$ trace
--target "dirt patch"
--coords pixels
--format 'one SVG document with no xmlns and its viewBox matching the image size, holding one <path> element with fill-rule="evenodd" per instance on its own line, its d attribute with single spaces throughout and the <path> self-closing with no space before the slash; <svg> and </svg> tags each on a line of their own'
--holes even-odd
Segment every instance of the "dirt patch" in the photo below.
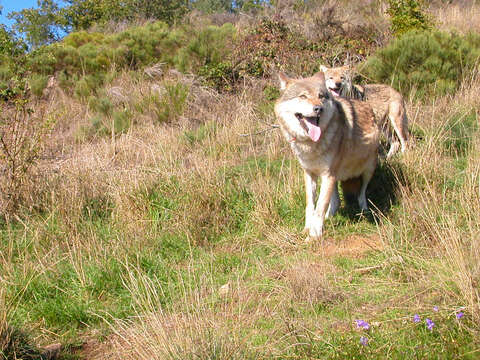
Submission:
<svg viewBox="0 0 480 360">
<path fill-rule="evenodd" d="M 287 269 L 285 276 L 287 287 L 291 289 L 294 301 L 311 304 L 320 304 L 327 305 L 341 302 L 344 298 L 344 294 L 329 277 L 334 268 L 331 264 L 315 263 L 308 263 L 304 262 Z"/>
<path fill-rule="evenodd" d="M 110 342 L 106 341 L 102 343 L 96 340 L 91 339 L 87 341 L 77 348 L 72 350 L 72 354 L 76 356 L 80 359 L 104 359 L 103 354 L 106 354 L 109 347 L 108 343 Z"/>
<path fill-rule="evenodd" d="M 359 258 L 364 256 L 368 251 L 380 251 L 384 248 L 379 236 L 375 235 L 363 236 L 354 235 L 347 237 L 340 240 L 326 239 L 319 250 L 324 256 L 329 257 L 344 256 L 354 258 Z"/>
</svg>

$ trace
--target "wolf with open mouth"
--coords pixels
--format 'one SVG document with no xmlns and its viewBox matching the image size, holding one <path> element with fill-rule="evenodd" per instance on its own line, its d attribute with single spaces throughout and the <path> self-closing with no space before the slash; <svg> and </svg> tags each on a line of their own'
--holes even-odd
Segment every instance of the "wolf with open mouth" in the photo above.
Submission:
<svg viewBox="0 0 480 360">
<path fill-rule="evenodd" d="M 283 73 L 279 74 L 281 94 L 275 105 L 275 113 L 279 121 L 281 130 L 299 161 L 304 171 L 306 203 L 305 230 L 311 240 L 320 238 L 323 230 L 324 219 L 335 214 L 340 205 L 340 201 L 337 183 L 361 177 L 362 183 L 358 199 L 361 210 L 368 208 L 365 192 L 376 167 L 379 141 L 379 130 L 374 118 L 373 111 L 368 103 L 356 100 L 350 100 L 333 96 L 327 89 L 323 72 L 319 72 L 312 77 L 296 79 L 290 78 Z M 317 178 L 321 178 L 320 192 L 315 205 Z"/>
<path fill-rule="evenodd" d="M 406 151 L 409 138 L 408 127 L 408 120 L 405 102 L 403 96 L 389 85 L 381 84 L 372 84 L 358 85 L 352 83 L 352 74 L 354 74 L 354 69 L 349 65 L 331 68 L 321 65 L 320 70 L 324 73 L 326 80 L 326 86 L 333 95 L 362 100 L 368 102 L 374 113 L 376 121 L 387 137 L 390 147 L 386 156 L 387 159 L 391 158 L 397 151 L 400 148 L 402 152 Z"/>
</svg>

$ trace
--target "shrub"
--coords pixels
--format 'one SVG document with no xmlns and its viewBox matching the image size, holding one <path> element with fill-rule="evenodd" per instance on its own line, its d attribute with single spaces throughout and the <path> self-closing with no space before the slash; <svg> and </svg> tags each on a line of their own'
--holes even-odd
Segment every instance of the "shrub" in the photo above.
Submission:
<svg viewBox="0 0 480 360">
<path fill-rule="evenodd" d="M 397 39 L 368 59 L 360 71 L 364 75 L 370 80 L 381 83 L 391 84 L 395 88 L 406 94 L 414 88 L 420 98 L 427 95 L 453 93 L 458 87 L 463 79 L 475 66 L 480 55 L 480 36 L 476 34 L 471 34 L 464 36 L 437 31 L 433 32 L 423 31 L 421 32 L 409 32 Z"/>
<path fill-rule="evenodd" d="M 47 85 L 48 81 L 48 76 L 41 75 L 37 74 L 33 74 L 35 75 L 32 75 L 29 81 L 30 88 L 32 92 L 35 96 L 41 96 L 43 92 L 43 91 Z"/>
<path fill-rule="evenodd" d="M 170 122 L 174 121 L 177 117 L 182 115 L 184 111 L 186 102 L 188 96 L 189 90 L 187 86 L 181 83 L 165 83 L 165 92 L 160 96 L 156 95 L 154 99 L 156 107 L 155 112 L 157 121 L 161 123 L 166 122 Z"/>
<path fill-rule="evenodd" d="M 39 48 L 28 55 L 28 68 L 32 73 L 46 76 L 58 73 L 60 85 L 65 88 L 72 88 L 79 97 L 87 97 L 105 82 L 106 75 L 116 70 L 127 69 L 135 70 L 156 63 L 164 63 L 171 66 L 175 66 L 182 72 L 197 72 L 202 71 L 208 81 L 215 85 L 227 81 L 232 81 L 233 72 L 232 65 L 225 61 L 230 51 L 229 46 L 233 42 L 236 29 L 232 24 L 225 24 L 221 27 L 210 26 L 197 33 L 193 28 L 186 26 L 170 29 L 165 23 L 155 22 L 143 26 L 133 27 L 121 33 L 110 35 L 81 31 L 69 34 L 62 42 Z"/>
<path fill-rule="evenodd" d="M 391 16 L 392 28 L 394 35 L 400 35 L 412 30 L 424 30 L 430 28 L 430 23 L 426 15 L 421 8 L 421 0 L 388 0 L 389 7 L 387 13 Z"/>
<path fill-rule="evenodd" d="M 232 90 L 233 85 L 239 76 L 238 72 L 234 68 L 231 62 L 227 61 L 217 63 L 213 64 L 208 64 L 203 66 L 198 70 L 198 74 L 203 77 L 206 84 L 207 85 L 214 88 L 219 91 L 226 90 Z"/>
<path fill-rule="evenodd" d="M 121 33 L 112 35 L 106 35 L 98 33 L 88 33 L 84 31 L 69 34 L 62 42 L 43 47 L 29 54 L 27 64 L 28 68 L 34 73 L 45 75 L 52 75 L 59 71 L 60 85 L 69 87 L 75 84 L 75 92 L 79 95 L 84 96 L 88 95 L 88 87 L 95 88 L 103 83 L 105 79 L 105 74 L 113 69 L 135 68 L 163 60 L 164 55 L 167 59 L 168 50 L 174 51 L 174 44 L 168 37 L 168 25 L 158 22 L 139 27 L 133 28 Z M 77 79 L 81 79 L 79 85 Z"/>
<path fill-rule="evenodd" d="M 174 59 L 175 66 L 181 71 L 187 71 L 197 73 L 203 76 L 207 85 L 214 87 L 218 90 L 226 89 L 230 89 L 232 84 L 237 78 L 237 74 L 231 62 L 226 60 L 232 51 L 231 47 L 235 39 L 235 29 L 232 24 L 226 23 L 220 27 L 214 26 L 208 26 L 197 34 L 193 34 L 192 38 L 184 47 L 180 48 L 177 55 Z"/>
<path fill-rule="evenodd" d="M 41 154 L 43 149 L 43 144 L 54 123 L 54 119 L 41 112 L 36 113 L 30 108 L 25 100 L 16 100 L 16 109 L 6 109 L 5 107 L 0 115 L 0 159 L 2 164 L 4 164 L 4 170 L 0 180 L 0 216 L 7 218 L 17 210 L 23 198 L 28 195 L 28 191 L 24 191 L 28 182 L 32 180 L 30 173 L 33 166 Z"/>
<path fill-rule="evenodd" d="M 97 84 L 100 85 L 99 82 L 101 81 L 96 81 L 94 76 L 85 76 L 76 82 L 74 92 L 79 98 L 86 98 L 94 92 Z"/>
<path fill-rule="evenodd" d="M 126 133 L 131 126 L 132 122 L 132 114 L 130 111 L 126 110 L 117 110 L 112 113 L 113 124 L 113 130 L 115 134 L 119 134 Z"/>
<path fill-rule="evenodd" d="M 33 345 L 29 336 L 20 330 L 9 327 L 5 322 L 0 325 L 0 358 L 5 359 L 19 359 L 30 360 L 43 359 L 41 351 L 37 347 Z"/>
</svg>

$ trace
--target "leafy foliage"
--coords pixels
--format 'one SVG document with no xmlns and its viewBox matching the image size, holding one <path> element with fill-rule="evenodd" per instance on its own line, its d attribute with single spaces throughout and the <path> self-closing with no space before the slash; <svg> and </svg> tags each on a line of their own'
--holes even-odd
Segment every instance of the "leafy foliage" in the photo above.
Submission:
<svg viewBox="0 0 480 360">
<path fill-rule="evenodd" d="M 205 13 L 226 12 L 233 12 L 233 5 L 231 1 L 227 0 L 198 0 L 194 1 L 192 5 L 194 9 L 196 9 Z"/>
<path fill-rule="evenodd" d="M 228 47 L 234 37 L 235 29 L 231 24 L 226 24 L 220 27 L 210 26 L 199 32 L 194 32 L 193 28 L 187 26 L 170 29 L 166 23 L 156 22 L 139 27 L 133 27 L 124 32 L 112 35 L 82 31 L 71 33 L 63 41 L 39 49 L 29 54 L 27 66 L 31 72 L 43 75 L 58 75 L 60 84 L 65 88 L 74 88 L 75 93 L 80 97 L 87 97 L 103 84 L 108 73 L 115 70 L 128 69 L 134 70 L 151 64 L 160 62 L 177 68 L 182 71 L 199 72 L 203 69 L 203 73 L 216 84 L 220 84 L 223 80 L 228 69 L 217 75 L 209 69 L 218 67 L 220 70 L 225 68 L 222 61 L 228 55 Z M 230 74 L 228 80 L 232 80 Z"/>
<path fill-rule="evenodd" d="M 24 33 L 27 41 L 34 49 L 42 45 L 50 43 L 58 40 L 57 15 L 59 8 L 57 4 L 52 0 L 38 0 L 38 8 L 32 8 L 24 9 L 18 12 L 12 12 L 8 14 L 8 17 L 16 21 L 12 29 L 20 33 Z"/>
<path fill-rule="evenodd" d="M 188 0 L 177 0 L 173 1 L 161 0 L 128 0 L 124 1 L 108 0 L 66 0 L 67 5 L 60 8 L 55 0 L 38 0 L 38 8 L 28 8 L 18 12 L 9 12 L 8 17 L 16 21 L 12 28 L 17 32 L 24 34 L 27 41 L 33 49 L 58 40 L 60 29 L 68 33 L 73 31 L 86 30 L 95 24 L 101 25 L 111 21 L 120 22 L 130 22 L 136 19 L 148 19 L 161 20 L 171 24 L 184 16 L 188 10 Z"/>
<path fill-rule="evenodd" d="M 21 81 L 20 77 L 24 70 L 23 68 L 24 62 L 24 55 L 27 49 L 25 42 L 21 38 L 17 38 L 14 32 L 7 29 L 4 25 L 0 25 L 0 100 L 8 100 L 13 98 L 25 90 L 25 83 Z"/>
<path fill-rule="evenodd" d="M 174 61 L 180 71 L 193 71 L 203 66 L 221 63 L 228 55 L 229 49 L 228 44 L 234 40 L 235 36 L 235 29 L 232 24 L 226 23 L 220 27 L 216 26 L 209 26 L 196 33 L 179 51 Z"/>
<path fill-rule="evenodd" d="M 14 58 L 24 54 L 26 50 L 26 44 L 20 38 L 16 38 L 14 32 L 7 29 L 3 23 L 0 27 L 0 56 L 2 57 L 2 61 L 8 60 L 8 58 Z"/>
<path fill-rule="evenodd" d="M 391 16 L 392 28 L 395 35 L 400 35 L 411 30 L 424 30 L 430 28 L 430 23 L 426 14 L 421 10 L 421 0 L 388 0 L 389 7 L 387 13 Z"/>
<path fill-rule="evenodd" d="M 31 179 L 29 175 L 34 165 L 42 153 L 43 148 L 42 146 L 46 137 L 53 126 L 53 119 L 41 113 L 37 114 L 31 109 L 26 101 L 22 99 L 15 101 L 15 109 L 4 108 L 0 117 L 0 160 L 4 167 L 3 171 L 5 175 L 0 182 L 0 189 L 4 197 L 5 202 L 0 202 L 0 216 L 7 217 L 15 213 L 18 208 L 22 194 L 22 189 Z"/>
<path fill-rule="evenodd" d="M 321 64 L 339 61 L 345 61 L 350 57 L 363 57 L 374 46 L 370 31 L 358 31 L 354 37 L 348 37 L 340 31 L 335 32 L 333 37 L 312 39 L 306 37 L 300 32 L 289 26 L 286 21 L 279 16 L 274 16 L 270 18 L 266 17 L 259 21 L 253 29 L 241 37 L 233 55 L 234 62 L 240 74 L 249 76 L 260 77 L 268 75 L 274 68 L 304 76 L 310 75 L 317 70 Z M 326 24 L 318 24 L 318 28 L 324 30 Z M 341 24 L 339 23 L 334 26 L 335 30 L 340 28 Z"/>
<path fill-rule="evenodd" d="M 370 79 L 375 82 L 390 84 L 406 94 L 413 89 L 417 90 L 417 95 L 421 97 L 431 94 L 442 94 L 455 92 L 464 77 L 476 64 L 480 55 L 480 36 L 476 34 L 471 34 L 464 36 L 437 31 L 433 32 L 424 31 L 422 32 L 409 32 L 394 41 L 386 47 L 380 50 L 368 60 L 361 71 Z"/>
<path fill-rule="evenodd" d="M 139 18 L 161 20 L 171 24 L 184 15 L 188 9 L 188 0 L 176 0 L 172 1 L 162 0 L 128 0 L 120 2 L 113 0 L 67 0 L 69 5 L 60 11 L 65 26 L 70 29 L 75 30 L 87 29 L 94 24 L 102 24 L 111 21 L 130 21 Z"/>
<path fill-rule="evenodd" d="M 155 100 L 157 107 L 156 111 L 155 111 L 158 122 L 162 123 L 165 122 L 170 122 L 174 121 L 177 117 L 182 115 L 185 109 L 186 102 L 188 95 L 189 91 L 188 87 L 180 83 L 166 83 L 164 93 L 159 97 L 155 97 Z"/>
</svg>

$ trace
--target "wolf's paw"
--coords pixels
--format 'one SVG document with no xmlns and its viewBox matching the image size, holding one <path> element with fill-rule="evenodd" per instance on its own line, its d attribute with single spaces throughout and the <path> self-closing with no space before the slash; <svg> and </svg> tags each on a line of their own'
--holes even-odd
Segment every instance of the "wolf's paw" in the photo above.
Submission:
<svg viewBox="0 0 480 360">
<path fill-rule="evenodd" d="M 317 220 L 319 221 L 314 221 L 310 226 L 308 234 L 309 238 L 313 239 L 317 239 L 321 238 L 323 229 L 323 225 L 321 221 Z"/>
<path fill-rule="evenodd" d="M 316 236 L 307 235 L 305 239 L 305 243 L 313 243 L 320 240 L 321 238 L 321 236 L 315 237 Z"/>
</svg>

